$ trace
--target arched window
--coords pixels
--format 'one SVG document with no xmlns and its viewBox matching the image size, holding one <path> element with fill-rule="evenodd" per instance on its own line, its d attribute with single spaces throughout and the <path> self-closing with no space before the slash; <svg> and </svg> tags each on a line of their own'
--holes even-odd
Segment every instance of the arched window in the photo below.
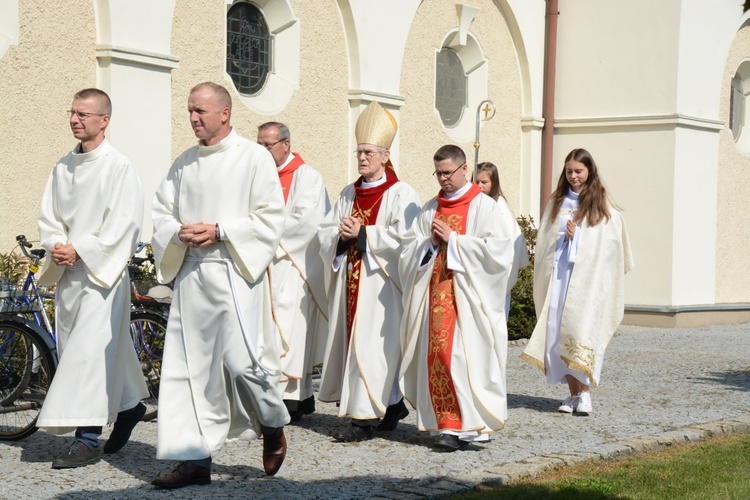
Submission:
<svg viewBox="0 0 750 500">
<path fill-rule="evenodd" d="M 256 94 L 264 87 L 272 67 L 271 54 L 271 39 L 267 23 L 260 9 L 253 4 L 245 2 L 238 2 L 230 8 L 227 14 L 227 32 L 226 71 L 230 76 L 236 88 L 241 94 L 252 95 Z"/>
<path fill-rule="evenodd" d="M 742 79 L 739 75 L 735 75 L 732 79 L 731 83 L 730 104 L 730 128 L 736 142 L 739 138 L 744 124 L 744 116 L 745 94 L 743 90 L 743 83 Z"/>
<path fill-rule="evenodd" d="M 467 105 L 468 91 L 467 93 L 468 80 L 462 60 L 456 51 L 444 46 L 437 55 L 435 107 L 438 111 L 445 127 L 452 127 L 458 124 Z"/>
</svg>

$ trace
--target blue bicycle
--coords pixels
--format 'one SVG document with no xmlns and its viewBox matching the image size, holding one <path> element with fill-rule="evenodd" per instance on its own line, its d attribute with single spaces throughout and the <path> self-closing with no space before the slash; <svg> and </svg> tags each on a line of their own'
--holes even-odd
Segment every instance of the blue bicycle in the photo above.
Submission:
<svg viewBox="0 0 750 500">
<path fill-rule="evenodd" d="M 30 262 L 27 276 L 21 289 L 17 289 L 14 283 L 5 283 L 0 290 L 0 440 L 17 440 L 28 436 L 37 430 L 35 424 L 57 366 L 56 344 L 51 323 L 45 309 L 45 299 L 50 296 L 37 285 L 34 277 L 46 252 L 42 249 L 29 250 L 32 246 L 22 234 L 16 238 L 19 246 Z"/>
<path fill-rule="evenodd" d="M 18 289 L 15 282 L 4 283 L 0 288 L 0 440 L 19 440 L 37 431 L 36 422 L 58 362 L 54 329 L 45 307 L 55 295 L 38 286 L 35 277 L 41 260 L 47 255 L 45 249 L 32 249 L 32 245 L 22 234 L 16 237 L 18 246 L 29 261 L 28 272 L 22 286 Z M 128 268 L 132 287 L 130 325 L 131 336 L 149 392 L 149 397 L 143 400 L 148 409 L 143 420 L 156 418 L 162 356 L 171 294 L 171 288 L 156 283 L 143 272 L 142 266 L 153 265 L 153 256 L 148 253 L 145 258 L 133 257 Z M 146 246 L 139 245 L 137 254 Z"/>
</svg>

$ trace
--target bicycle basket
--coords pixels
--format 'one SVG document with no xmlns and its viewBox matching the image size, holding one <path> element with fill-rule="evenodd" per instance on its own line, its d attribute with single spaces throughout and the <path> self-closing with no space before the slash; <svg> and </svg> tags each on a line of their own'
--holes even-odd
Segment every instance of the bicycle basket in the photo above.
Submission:
<svg viewBox="0 0 750 500">
<path fill-rule="evenodd" d="M 0 313 L 20 313 L 39 312 L 42 308 L 42 304 L 39 299 L 39 292 L 35 290 L 12 289 L 13 288 L 0 291 Z"/>
</svg>

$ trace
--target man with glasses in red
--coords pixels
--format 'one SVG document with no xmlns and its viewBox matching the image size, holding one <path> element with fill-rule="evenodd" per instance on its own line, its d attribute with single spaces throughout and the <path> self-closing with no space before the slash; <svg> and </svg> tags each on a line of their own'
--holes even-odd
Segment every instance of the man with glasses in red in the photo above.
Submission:
<svg viewBox="0 0 750 500">
<path fill-rule="evenodd" d="M 282 348 L 280 390 L 292 422 L 298 421 L 304 415 L 314 413 L 315 403 L 312 381 L 312 371 L 314 366 L 323 362 L 315 358 L 315 345 L 318 334 L 324 338 L 327 332 L 327 306 L 317 234 L 318 227 L 330 208 L 329 200 L 322 176 L 304 161 L 300 155 L 290 150 L 290 132 L 287 126 L 278 122 L 267 122 L 258 127 L 257 142 L 271 153 L 275 162 L 287 210 L 282 238 L 268 270 L 272 289 L 274 320 Z"/>
<path fill-rule="evenodd" d="M 436 450 L 452 452 L 465 447 L 471 442 L 487 441 L 490 433 L 501 430 L 507 417 L 505 370 L 507 351 L 507 333 L 503 300 L 498 300 L 498 290 L 505 291 L 513 258 L 513 242 L 496 202 L 466 178 L 468 170 L 465 153 L 457 145 L 445 145 L 434 154 L 434 174 L 441 188 L 439 194 L 424 206 L 405 239 L 400 271 L 404 290 L 404 351 L 401 372 L 403 394 L 417 409 L 417 428 L 440 436 L 434 444 Z"/>
<path fill-rule="evenodd" d="M 320 401 L 339 402 L 339 417 L 351 417 L 351 425 L 333 434 L 334 439 L 344 442 L 362 441 L 374 437 L 374 430 L 391 431 L 409 414 L 398 388 L 398 369 L 401 355 L 400 326 L 402 311 L 402 286 L 398 278 L 398 262 L 401 252 L 401 241 L 419 210 L 419 197 L 412 188 L 398 179 L 391 162 L 389 149 L 396 134 L 397 126 L 394 117 L 374 101 L 367 106 L 357 121 L 355 134 L 358 145 L 355 154 L 360 178 L 342 190 L 339 200 L 324 221 L 318 232 L 329 294 L 329 332 L 326 347 L 319 395 Z"/>
<path fill-rule="evenodd" d="M 75 430 L 75 439 L 66 452 L 54 459 L 52 468 L 68 468 L 84 466 L 98 461 L 103 453 L 118 452 L 127 442 L 133 429 L 147 409 L 139 400 L 149 396 L 129 331 L 130 284 L 126 265 L 139 240 L 143 219 L 143 193 L 138 173 L 129 159 L 113 148 L 105 136 L 112 108 L 108 95 L 99 89 L 89 88 L 75 94 L 69 114 L 72 133 L 79 142 L 73 151 L 58 161 L 51 174 L 43 195 L 38 222 L 42 246 L 49 252 L 40 275 L 40 285 L 56 284 L 56 327 L 59 364 L 37 422 L 39 427 L 56 435 Z M 99 443 L 102 426 L 115 421 L 114 430 L 103 448 Z"/>
</svg>

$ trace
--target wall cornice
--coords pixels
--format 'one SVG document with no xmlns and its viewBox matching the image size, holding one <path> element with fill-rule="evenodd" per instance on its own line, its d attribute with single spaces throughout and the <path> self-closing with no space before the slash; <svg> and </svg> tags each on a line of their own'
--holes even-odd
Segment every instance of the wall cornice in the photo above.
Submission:
<svg viewBox="0 0 750 500">
<path fill-rule="evenodd" d="M 724 121 L 673 113 L 675 114 L 652 115 L 638 115 L 605 117 L 556 118 L 555 123 L 555 129 L 562 129 L 569 130 L 599 128 L 611 128 L 615 127 L 633 129 L 645 128 L 650 129 L 690 128 L 712 132 L 718 132 L 726 126 Z"/>
<path fill-rule="evenodd" d="M 397 108 L 401 108 L 405 103 L 405 98 L 399 95 L 370 91 L 359 89 L 352 89 L 348 91 L 348 98 L 351 103 L 358 103 L 362 101 L 375 102 L 388 105 Z"/>
<path fill-rule="evenodd" d="M 179 57 L 163 54 L 159 54 L 138 49 L 108 45 L 100 45 L 96 46 L 96 55 L 97 59 L 107 59 L 130 62 L 140 65 L 146 65 L 169 69 L 175 69 L 179 67 Z"/>
</svg>

